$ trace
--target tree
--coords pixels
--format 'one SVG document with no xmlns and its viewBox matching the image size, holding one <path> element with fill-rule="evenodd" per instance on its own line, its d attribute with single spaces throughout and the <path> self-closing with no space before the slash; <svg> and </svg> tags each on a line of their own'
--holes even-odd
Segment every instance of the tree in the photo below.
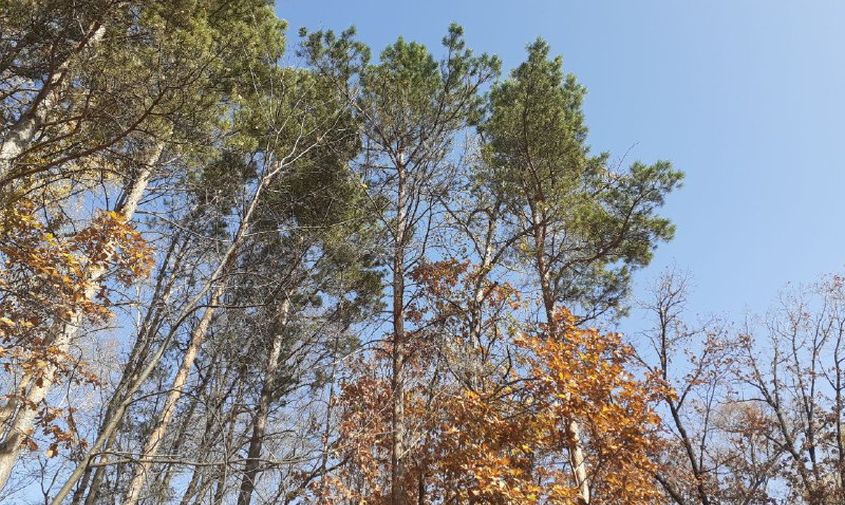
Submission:
<svg viewBox="0 0 845 505">
<path fill-rule="evenodd" d="M 0 147 L 0 177 L 5 183 L 15 170 L 15 160 L 31 145 L 37 134 L 47 121 L 49 114 L 54 113 L 61 101 L 61 86 L 72 81 L 72 75 L 102 40 L 111 14 L 116 11 L 117 3 L 92 1 L 77 5 L 66 2 L 48 2 L 35 6 L 29 2 L 11 2 L 4 4 L 0 16 L 6 29 L 1 48 L 2 56 L 0 71 L 4 99 L 3 122 L 5 126 Z"/>
<path fill-rule="evenodd" d="M 754 425 L 767 436 L 749 448 L 760 454 L 766 447 L 765 443 L 771 441 L 777 461 L 771 464 L 772 479 L 784 483 L 787 491 L 784 497 L 790 502 L 823 505 L 841 502 L 843 495 L 843 473 L 842 400 L 842 344 L 845 333 L 845 313 L 843 309 L 843 278 L 834 274 L 813 285 L 783 293 L 759 326 L 749 323 L 740 337 L 738 365 L 734 373 L 741 389 L 739 398 L 749 404 L 745 411 L 757 421 L 753 424 L 742 420 L 744 434 Z"/>
<path fill-rule="evenodd" d="M 96 46 L 96 56 L 81 65 L 70 67 L 70 54 L 58 64 L 58 70 L 50 70 L 56 63 L 30 60 L 53 55 L 36 49 L 16 53 L 11 70 L 33 65 L 51 72 L 27 112 L 20 112 L 8 135 L 8 177 L 16 182 L 8 202 L 12 209 L 29 201 L 16 194 L 31 192 L 31 186 L 51 185 L 49 171 L 55 168 L 68 180 L 66 171 L 87 173 L 88 163 L 110 168 L 122 178 L 122 192 L 114 208 L 94 217 L 94 223 L 113 223 L 103 228 L 116 234 L 114 238 L 94 237 L 85 231 L 77 234 L 79 241 L 101 242 L 97 248 L 89 247 L 78 260 L 80 267 L 74 283 L 82 288 L 72 306 L 57 309 L 66 311 L 64 317 L 46 322 L 44 345 L 56 356 L 68 357 L 67 353 L 84 320 L 85 304 L 90 304 L 106 282 L 107 266 L 118 252 L 139 263 L 136 273 L 141 273 L 146 262 L 143 255 L 121 245 L 126 229 L 141 201 L 164 152 L 171 142 L 184 143 L 206 133 L 217 116 L 223 95 L 233 92 L 230 70 L 222 62 L 241 48 L 247 48 L 240 71 L 257 65 L 257 52 L 250 46 L 258 36 L 232 37 L 228 30 L 256 20 L 256 12 L 263 21 L 263 30 L 279 27 L 261 2 L 219 8 L 213 2 L 193 12 L 193 19 L 181 11 L 178 17 L 162 4 L 139 10 L 117 3 L 101 5 L 87 3 L 75 9 L 61 2 L 48 6 L 48 14 L 35 12 L 38 19 L 49 23 L 51 8 L 63 9 L 62 22 L 74 23 L 92 14 L 99 39 L 108 35 L 108 44 Z M 37 375 L 26 369 L 5 407 L 7 430 L 0 453 L 0 483 L 5 483 L 21 449 L 23 439 L 31 434 L 35 411 L 59 376 L 59 369 L 68 365 L 52 359 Z M 58 209 L 59 218 L 49 222 L 52 235 L 62 232 L 62 208 Z M 61 117 L 47 121 L 48 114 L 70 114 L 71 127 Z M 79 88 L 59 89 L 60 80 L 67 80 Z M 202 100 L 188 100 L 202 90 L 207 97 Z M 260 51 L 272 46 L 273 42 L 260 42 Z M 93 177 L 102 179 L 104 171 L 97 169 Z M 85 97 L 80 103 L 73 100 L 79 92 Z M 20 36 L 38 39 L 43 33 Z M 85 106 L 79 116 L 72 108 Z M 115 36 L 129 37 L 113 44 Z M 55 36 L 73 36 L 73 31 Z M 37 132 L 39 143 L 32 144 Z M 33 21 L 35 30 L 42 25 Z M 127 102 L 139 107 L 126 107 Z M 116 106 L 119 112 L 109 113 Z"/>
<path fill-rule="evenodd" d="M 245 242 L 253 231 L 266 195 L 287 182 L 285 176 L 301 162 L 324 146 L 331 146 L 334 135 L 346 136 L 343 129 L 336 129 L 343 120 L 342 107 L 338 107 L 331 94 L 325 95 L 317 77 L 306 71 L 290 71 L 273 77 L 286 79 L 278 94 L 257 97 L 257 101 L 243 111 L 244 117 L 239 118 L 244 124 L 244 145 L 255 149 L 253 159 L 260 163 L 251 194 L 244 203 L 243 212 L 235 221 L 230 241 L 216 265 L 207 285 L 208 302 L 197 325 L 192 331 L 189 343 L 172 383 L 168 396 L 141 453 L 141 462 L 136 468 L 124 501 L 129 504 L 137 502 L 145 485 L 152 460 L 158 452 L 175 411 L 176 405 L 182 396 L 190 372 L 206 337 L 217 308 L 223 301 L 229 277 Z M 269 138 L 264 136 L 267 131 L 272 132 Z"/>
<path fill-rule="evenodd" d="M 608 168 L 608 154 L 591 155 L 587 143 L 587 132 L 581 107 L 585 90 L 571 74 L 563 75 L 561 57 L 550 58 L 548 45 L 539 39 L 529 47 L 527 60 L 512 72 L 511 78 L 494 87 L 490 96 L 490 116 L 481 126 L 487 162 L 480 176 L 503 199 L 509 218 L 505 223 L 525 239 L 516 245 L 523 260 L 530 265 L 542 291 L 547 322 L 558 303 L 573 304 L 585 312 L 581 319 L 590 320 L 618 306 L 628 287 L 631 269 L 647 265 L 656 244 L 673 236 L 673 227 L 667 219 L 656 214 L 667 194 L 679 185 L 683 175 L 664 161 L 649 165 L 634 163 L 628 172 L 616 172 Z"/>
<path fill-rule="evenodd" d="M 647 372 L 660 378 L 672 387 L 661 396 L 665 441 L 663 461 L 655 476 L 670 500 L 678 504 L 694 503 L 703 505 L 720 503 L 769 504 L 768 488 L 781 455 L 780 449 L 768 442 L 770 435 L 768 423 L 752 405 L 736 401 L 733 377 L 739 366 L 737 359 L 738 342 L 725 322 L 713 317 L 692 325 L 686 318 L 689 276 L 674 270 L 668 270 L 661 275 L 649 298 L 640 304 L 654 323 L 644 334 L 649 345 L 641 345 L 636 356 Z"/>
<path fill-rule="evenodd" d="M 528 48 L 528 60 L 513 71 L 510 79 L 495 87 L 490 96 L 490 115 L 480 129 L 486 140 L 487 171 L 482 177 L 497 189 L 494 194 L 502 196 L 514 229 L 513 234 L 522 237 L 516 246 L 524 262 L 531 268 L 542 296 L 542 305 L 547 324 L 554 326 L 554 315 L 563 303 L 575 304 L 585 311 L 582 320 L 589 320 L 617 307 L 627 289 L 630 269 L 647 264 L 656 241 L 670 239 L 673 231 L 668 220 L 655 214 L 667 194 L 679 184 L 682 175 L 663 162 L 648 166 L 636 162 L 628 173 L 615 173 L 606 168 L 608 155 L 590 156 L 586 141 L 586 129 L 581 108 L 584 90 L 571 75 L 563 76 L 561 58 L 549 59 L 549 46 L 539 39 Z M 584 465 L 585 456 L 579 445 L 579 426 L 573 422 L 570 433 L 573 469 L 579 482 L 581 500 L 590 502 L 590 490 Z"/>
<path fill-rule="evenodd" d="M 391 300 L 391 379 L 392 395 L 391 504 L 398 505 L 405 499 L 403 457 L 409 443 L 404 418 L 405 361 L 408 336 L 406 328 L 406 306 L 412 295 L 407 292 L 406 282 L 408 273 L 425 257 L 439 196 L 445 193 L 449 184 L 448 157 L 453 147 L 454 135 L 478 119 L 481 87 L 498 73 L 498 59 L 485 55 L 475 56 L 465 46 L 462 28 L 453 24 L 442 41 L 446 56 L 438 62 L 424 46 L 401 38 L 383 51 L 377 64 L 367 65 L 367 51 L 350 41 L 355 32 L 348 31 L 338 38 L 331 32 L 312 34 L 308 40 L 311 60 L 329 59 L 344 54 L 343 47 L 355 47 L 361 56 L 360 82 L 353 99 L 356 114 L 360 117 L 365 151 L 362 170 L 372 198 L 377 204 L 386 231 L 385 258 L 389 265 Z M 338 75 L 349 79 L 347 60 L 331 62 Z"/>
</svg>

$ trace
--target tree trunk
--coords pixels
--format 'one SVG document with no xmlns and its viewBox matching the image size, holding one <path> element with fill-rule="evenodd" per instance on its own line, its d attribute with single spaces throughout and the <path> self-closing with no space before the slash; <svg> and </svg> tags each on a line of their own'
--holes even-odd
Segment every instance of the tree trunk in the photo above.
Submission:
<svg viewBox="0 0 845 505">
<path fill-rule="evenodd" d="M 174 236 L 161 263 L 152 298 L 152 302 L 145 315 L 139 332 L 118 384 L 110 398 L 98 431 L 98 440 L 114 417 L 118 417 L 118 425 L 107 437 L 102 449 L 107 450 L 115 440 L 116 429 L 120 427 L 124 410 L 123 402 L 133 394 L 143 372 L 142 366 L 147 360 L 153 336 L 157 334 L 161 326 L 162 318 L 162 309 L 166 307 L 176 278 L 173 274 L 180 268 L 186 249 L 180 246 L 185 246 L 185 239 L 179 236 Z M 98 466 L 91 480 L 92 468 L 90 464 L 95 454 L 90 451 L 78 464 L 84 468 L 81 481 L 74 494 L 71 505 L 77 505 L 91 486 L 85 501 L 85 505 L 94 505 L 106 467 Z M 171 258 L 175 254 L 172 267 L 169 267 Z M 71 475 L 76 475 L 76 469 Z"/>
<path fill-rule="evenodd" d="M 13 170 L 14 159 L 28 148 L 38 130 L 45 121 L 48 113 L 58 105 L 59 95 L 59 87 L 66 76 L 71 60 L 87 47 L 97 44 L 103 37 L 105 30 L 105 25 L 95 24 L 77 45 L 74 51 L 60 64 L 52 71 L 33 101 L 29 110 L 22 114 L 18 121 L 12 125 L 0 143 L 0 187 L 6 184 L 11 178 Z"/>
<path fill-rule="evenodd" d="M 200 403 L 200 396 L 207 386 L 212 377 L 212 373 L 209 371 L 196 386 L 192 387 L 195 394 L 191 397 L 189 406 L 184 413 L 179 416 L 181 424 L 176 437 L 170 448 L 170 454 L 180 454 L 189 431 L 195 430 L 194 417 L 197 408 Z M 169 463 L 164 471 L 160 476 L 158 487 L 165 494 L 170 486 L 170 482 L 174 473 L 179 465 L 173 463 Z M 211 363 L 215 363 L 217 356 L 211 356 Z"/>
<path fill-rule="evenodd" d="M 248 206 L 241 219 L 237 230 L 233 239 L 210 278 L 210 282 L 218 282 L 209 299 L 209 304 L 196 327 L 192 332 L 188 347 L 165 400 L 163 408 L 139 458 L 139 462 L 135 470 L 124 500 L 124 505 L 136 505 L 152 465 L 152 460 L 157 454 L 174 413 L 176 405 L 181 397 L 191 369 L 204 341 L 217 307 L 225 292 L 227 284 L 225 278 L 250 227 L 252 218 L 264 191 L 273 179 L 282 169 L 282 165 L 274 162 L 272 168 L 262 176 Z"/>
<path fill-rule="evenodd" d="M 199 454 L 208 454 L 220 435 L 223 434 L 224 426 L 219 423 L 215 424 L 225 401 L 231 392 L 231 387 L 215 404 L 212 412 L 206 414 L 206 418 L 199 446 Z M 183 494 L 180 504 L 185 505 L 198 502 L 193 497 L 198 494 L 201 495 L 208 486 L 197 487 L 202 481 L 209 482 L 208 473 L 209 466 L 195 466 L 190 483 Z"/>
<path fill-rule="evenodd" d="M 118 430 L 121 425 L 126 411 L 132 403 L 133 396 L 153 372 L 169 347 L 169 343 L 179 325 L 171 329 L 170 333 L 144 367 L 133 374 L 125 374 L 124 378 L 128 377 L 124 395 L 112 397 L 109 407 L 112 411 L 106 414 L 96 439 L 52 501 L 52 505 L 60 505 L 73 487 L 91 468 L 91 464 L 100 451 L 110 446 L 116 436 Z M 85 504 L 93 505 L 96 501 L 100 483 L 104 475 L 104 466 L 99 466 L 95 472 Z M 184 321 L 197 307 L 204 293 L 209 289 L 207 284 L 200 293 L 184 309 L 176 321 Z M 142 339 L 139 335 L 133 355 Z M 145 360 L 140 357 L 137 361 L 139 367 Z M 79 486 L 84 493 L 85 485 Z M 158 321 L 150 327 L 157 327 Z M 169 292 L 171 285 L 165 289 Z M 78 501 L 75 497 L 74 504 Z"/>
<path fill-rule="evenodd" d="M 535 255 L 536 267 L 540 282 L 544 307 L 549 328 L 552 333 L 557 329 L 555 319 L 556 301 L 550 279 L 549 268 L 545 255 L 545 241 L 546 235 L 545 216 L 538 216 L 538 202 L 532 206 L 532 224 L 534 229 Z M 579 425 L 576 420 L 568 420 L 566 430 L 567 437 L 570 441 L 569 456 L 571 469 L 578 491 L 578 496 L 584 505 L 589 504 L 591 495 L 586 463 Z"/>
<path fill-rule="evenodd" d="M 279 361 L 285 337 L 284 329 L 287 324 L 290 308 L 290 300 L 286 297 L 280 309 L 278 330 L 273 337 L 272 345 L 265 366 L 264 381 L 253 421 L 253 426 L 243 475 L 237 505 L 249 505 L 259 472 L 260 457 L 272 398 L 276 388 L 276 377 L 279 365 Z"/>
<path fill-rule="evenodd" d="M 391 442 L 391 467 L 390 500 L 391 505 L 403 505 L 404 496 L 403 481 L 404 468 L 403 461 L 405 427 L 404 422 L 404 375 L 403 371 L 405 330 L 404 329 L 404 275 L 406 222 L 405 199 L 405 169 L 401 153 L 397 165 L 398 177 L 396 231 L 395 231 L 392 270 L 392 316 L 393 328 L 392 351 L 392 372 L 391 381 L 392 393 Z"/>
<path fill-rule="evenodd" d="M 183 494 L 180 505 L 189 505 L 192 501 L 196 492 L 197 492 L 198 486 L 202 478 L 202 474 L 204 471 L 204 467 L 195 467 L 191 477 L 191 479 Z"/>
<path fill-rule="evenodd" d="M 237 454 L 241 443 L 233 443 L 238 425 L 236 409 L 231 409 L 226 423 L 228 424 L 228 432 L 223 435 L 222 460 L 218 467 L 218 476 L 213 501 L 213 505 L 222 505 L 226 495 L 227 489 L 226 484 L 228 480 L 231 457 Z M 234 405 L 241 404 L 243 397 L 243 389 L 239 388 L 238 393 L 233 402 Z M 242 436 L 237 438 L 242 441 Z"/>
<path fill-rule="evenodd" d="M 4 487 L 19 456 L 25 439 L 32 433 L 37 412 L 34 406 L 42 402 L 57 379 L 58 368 L 54 365 L 48 364 L 40 377 L 36 378 L 31 375 L 24 375 L 20 389 L 26 395 L 22 406 L 13 398 L 7 404 L 6 411 L 9 415 L 7 433 L 0 447 L 0 490 Z M 131 220 L 145 191 L 154 166 L 158 163 L 165 145 L 159 142 L 154 148 L 149 159 L 129 182 L 114 211 L 126 221 Z M 73 340 L 82 322 L 82 311 L 76 310 L 62 327 L 51 343 L 61 354 L 69 352 Z M 87 286 L 83 294 L 87 300 L 93 299 L 99 291 L 101 279 L 106 272 L 106 268 L 102 263 L 87 269 L 86 276 L 79 281 Z M 107 256 L 112 256 L 116 244 L 109 242 L 105 246 Z"/>
<path fill-rule="evenodd" d="M 186 383 L 195 360 L 199 353 L 218 305 L 226 289 L 226 283 L 220 283 L 211 295 L 209 303 L 197 325 L 192 332 L 190 341 L 179 368 L 164 402 L 163 408 L 139 458 L 139 462 L 134 471 L 134 475 L 126 494 L 124 501 L 125 505 L 133 505 L 137 503 L 153 463 L 152 459 L 158 452 Z"/>
</svg>

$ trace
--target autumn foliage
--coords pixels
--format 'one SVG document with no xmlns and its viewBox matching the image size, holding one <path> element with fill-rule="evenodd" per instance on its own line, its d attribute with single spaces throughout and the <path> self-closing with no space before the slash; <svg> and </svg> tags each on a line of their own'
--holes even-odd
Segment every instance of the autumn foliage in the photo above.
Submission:
<svg viewBox="0 0 845 505">
<path fill-rule="evenodd" d="M 404 411 L 412 432 L 413 445 L 408 448 L 405 503 L 528 504 L 574 505 L 580 502 L 572 474 L 570 422 L 578 422 L 587 452 L 587 466 L 592 491 L 591 504 L 658 504 L 661 494 L 652 477 L 657 467 L 653 459 L 659 447 L 656 432 L 660 419 L 653 410 L 653 403 L 668 390 L 658 379 L 639 380 L 630 371 L 632 349 L 616 334 L 578 328 L 570 311 L 560 310 L 553 324 L 513 328 L 498 357 L 485 353 L 485 340 L 462 348 L 465 360 L 483 360 L 472 377 L 449 366 L 446 373 L 436 363 L 450 362 L 431 345 L 436 340 L 441 348 L 466 344 L 458 333 L 444 338 L 455 342 L 445 345 L 428 331 L 414 336 L 406 363 L 409 380 Z M 369 359 L 362 360 L 336 400 L 342 419 L 333 457 L 346 463 L 337 474 L 313 486 L 321 504 L 359 503 L 376 504 L 387 503 L 391 387 L 383 352 L 376 351 Z M 439 322 L 462 311 L 459 305 L 444 302 L 443 297 L 460 298 L 461 287 L 471 284 L 478 270 L 454 261 L 426 265 L 415 275 L 429 288 L 431 317 Z M 485 288 L 487 307 L 520 307 L 513 289 L 504 283 Z"/>
<path fill-rule="evenodd" d="M 38 411 L 38 420 L 45 434 L 70 447 L 75 438 L 54 423 L 62 415 L 69 430 L 74 431 L 73 408 L 61 409 L 31 402 L 25 393 L 31 385 L 40 386 L 48 376 L 51 383 L 67 379 L 79 384 L 97 384 L 97 378 L 78 358 L 69 354 L 66 346 L 57 341 L 66 327 L 77 327 L 84 324 L 102 324 L 110 318 L 110 301 L 102 273 L 125 286 L 146 275 L 151 266 L 151 251 L 138 232 L 116 212 L 102 212 L 84 228 L 60 237 L 36 214 L 34 203 L 24 199 L 5 209 L 0 218 L 0 226 L 7 240 L 0 244 L 0 252 L 6 260 L 0 268 L 0 356 L 5 372 L 20 371 L 20 386 L 5 398 L 7 404 Z M 37 448 L 31 437 L 25 441 L 32 450 Z M 55 454 L 55 442 L 48 453 Z"/>
</svg>

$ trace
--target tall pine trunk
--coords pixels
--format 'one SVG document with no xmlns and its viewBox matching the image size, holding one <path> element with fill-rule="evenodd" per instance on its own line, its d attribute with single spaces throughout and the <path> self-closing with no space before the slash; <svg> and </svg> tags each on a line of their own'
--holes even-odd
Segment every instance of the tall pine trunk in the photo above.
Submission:
<svg viewBox="0 0 845 505">
<path fill-rule="evenodd" d="M 157 350 L 150 356 L 151 340 L 160 326 L 165 308 L 175 280 L 171 277 L 167 284 L 163 284 L 167 271 L 165 258 L 155 292 L 155 298 L 159 300 L 157 310 L 148 312 L 148 316 L 138 336 L 127 366 L 116 391 L 110 400 L 96 438 L 51 503 L 55 505 L 60 505 L 71 490 L 82 479 L 74 495 L 72 505 L 79 503 L 87 488 L 91 488 L 85 500 L 85 505 L 92 505 L 96 503 L 101 483 L 105 475 L 106 465 L 98 465 L 89 486 L 88 481 L 94 460 L 100 452 L 108 449 L 114 441 L 123 422 L 123 418 L 132 401 L 135 394 L 153 372 L 167 350 L 176 328 L 171 329 L 170 333 Z M 197 296 L 190 302 L 177 319 L 182 322 L 196 308 L 202 296 Z M 185 249 L 179 251 L 170 272 L 177 271 L 184 256 Z M 171 245 L 171 250 L 179 240 L 185 240 L 177 237 Z"/>
<path fill-rule="evenodd" d="M 238 505 L 249 505 L 260 471 L 260 458 L 272 399 L 277 387 L 276 378 L 279 366 L 279 360 L 286 335 L 284 330 L 288 320 L 290 308 L 290 300 L 286 297 L 282 304 L 278 318 L 278 327 L 273 337 L 272 345 L 265 364 L 264 379 L 253 421 L 252 431 L 238 499 Z"/>
<path fill-rule="evenodd" d="M 557 328 L 555 316 L 557 310 L 553 286 L 551 284 L 549 268 L 545 255 L 546 235 L 546 217 L 540 209 L 542 202 L 535 202 L 532 206 L 532 223 L 534 232 L 536 269 L 539 278 L 545 313 L 550 333 L 555 333 Z M 569 442 L 569 457 L 571 469 L 578 491 L 578 496 L 585 505 L 590 503 L 591 491 L 587 472 L 586 461 L 579 425 L 576 420 L 567 420 L 566 433 Z"/>
<path fill-rule="evenodd" d="M 405 436 L 404 409 L 404 348 L 405 340 L 404 317 L 404 294 L 405 286 L 404 271 L 407 224 L 406 209 L 406 175 L 403 157 L 400 153 L 397 165 L 398 180 L 397 195 L 397 208 L 392 265 L 392 313 L 393 333 L 391 355 L 392 372 L 391 381 L 392 392 L 391 441 L 391 467 L 390 500 L 391 505 L 402 505 L 405 497 L 404 486 L 404 466 Z"/>
<path fill-rule="evenodd" d="M 177 404 L 181 398 L 191 370 L 208 333 L 209 327 L 227 287 L 226 277 L 251 226 L 253 216 L 266 189 L 274 177 L 282 170 L 281 163 L 273 163 L 272 168 L 261 177 L 249 204 L 241 218 L 233 239 L 210 278 L 210 282 L 217 283 L 209 297 L 209 303 L 195 328 L 191 333 L 189 343 L 157 419 L 140 455 L 124 500 L 124 505 L 136 505 L 140 497 L 153 464 L 153 460 L 158 452 L 168 429 Z"/>
<path fill-rule="evenodd" d="M 109 400 L 98 431 L 95 445 L 99 447 L 102 434 L 106 434 L 102 448 L 107 451 L 116 437 L 116 430 L 106 433 L 107 429 L 113 419 L 118 418 L 118 428 L 121 423 L 126 399 L 132 395 L 143 371 L 143 366 L 148 360 L 153 337 L 159 332 L 163 319 L 164 312 L 177 277 L 171 274 L 178 270 L 185 255 L 185 239 L 178 235 L 172 238 L 158 272 L 151 304 L 148 308 L 119 382 Z M 74 493 L 70 505 L 78 505 L 88 491 L 84 505 L 93 505 L 96 501 L 98 491 L 106 470 L 106 466 L 98 466 L 92 475 L 91 463 L 96 454 L 90 450 L 79 462 L 77 467 L 71 475 L 71 481 L 81 471 L 81 480 Z M 173 266 L 169 266 L 174 255 Z"/>
<path fill-rule="evenodd" d="M 226 282 L 221 282 L 213 291 L 209 299 L 209 305 L 205 310 L 197 325 L 192 332 L 188 347 L 182 358 L 182 362 L 172 383 L 162 409 L 150 434 L 139 458 L 139 462 L 134 470 L 134 475 L 123 502 L 127 505 L 137 504 L 153 464 L 152 460 L 158 452 L 163 441 L 178 402 L 181 398 L 191 370 L 207 334 L 213 317 L 226 289 Z"/>
</svg>

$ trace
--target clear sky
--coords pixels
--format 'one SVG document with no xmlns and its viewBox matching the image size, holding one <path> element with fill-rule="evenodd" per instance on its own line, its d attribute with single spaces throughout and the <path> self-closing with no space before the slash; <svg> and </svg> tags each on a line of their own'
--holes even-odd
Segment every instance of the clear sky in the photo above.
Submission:
<svg viewBox="0 0 845 505">
<path fill-rule="evenodd" d="M 292 35 L 299 27 L 340 29 L 355 24 L 361 37 L 376 53 L 399 35 L 427 44 L 435 50 L 451 20 L 463 24 L 469 47 L 499 55 L 508 70 L 523 60 L 525 44 L 542 35 L 589 90 L 585 105 L 593 149 L 620 156 L 633 147 L 628 158 L 649 161 L 667 158 L 686 173 L 685 187 L 672 197 L 665 211 L 677 224 L 676 240 L 658 250 L 654 264 L 636 279 L 639 292 L 663 266 L 674 264 L 694 275 L 693 310 L 701 312 L 738 313 L 763 310 L 787 282 L 811 282 L 821 274 L 842 270 L 845 265 L 845 170 L 845 1 L 816 1 L 730 0 L 701 2 L 660 0 L 574 1 L 556 0 L 534 1 L 454 0 L 400 1 L 378 0 L 279 0 L 278 14 L 289 21 Z"/>
</svg>

